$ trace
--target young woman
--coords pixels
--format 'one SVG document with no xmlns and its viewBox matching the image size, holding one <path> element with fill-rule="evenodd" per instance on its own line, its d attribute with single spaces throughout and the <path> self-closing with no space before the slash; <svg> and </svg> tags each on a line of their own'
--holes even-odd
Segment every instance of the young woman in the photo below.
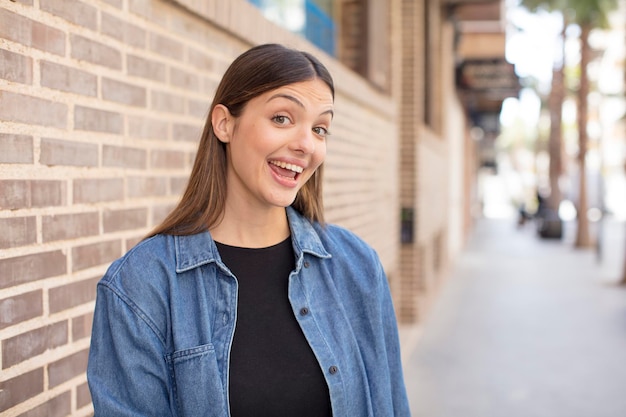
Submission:
<svg viewBox="0 0 626 417">
<path fill-rule="evenodd" d="M 328 70 L 312 55 L 273 44 L 252 48 L 232 62 L 216 91 L 188 185 L 179 205 L 151 235 L 110 266 L 98 287 L 87 376 L 96 416 L 229 416 L 402 417 L 410 415 L 403 381 L 396 321 L 386 278 L 377 255 L 367 244 L 345 229 L 323 223 L 322 194 L 322 164 L 333 114 L 334 86 Z"/>
</svg>

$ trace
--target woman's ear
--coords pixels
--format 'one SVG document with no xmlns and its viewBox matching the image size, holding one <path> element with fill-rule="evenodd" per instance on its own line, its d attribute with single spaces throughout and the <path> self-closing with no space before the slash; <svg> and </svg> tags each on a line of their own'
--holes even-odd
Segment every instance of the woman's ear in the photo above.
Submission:
<svg viewBox="0 0 626 417">
<path fill-rule="evenodd" d="M 233 124 L 234 119 L 230 113 L 227 107 L 221 104 L 217 104 L 212 111 L 211 116 L 212 125 L 214 133 L 221 142 L 226 143 L 230 142 L 232 131 Z"/>
</svg>

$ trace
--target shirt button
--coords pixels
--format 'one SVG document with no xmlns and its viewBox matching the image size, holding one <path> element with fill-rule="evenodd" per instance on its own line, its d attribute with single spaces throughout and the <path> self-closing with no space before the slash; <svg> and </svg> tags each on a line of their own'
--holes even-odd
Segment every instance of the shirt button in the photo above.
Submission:
<svg viewBox="0 0 626 417">
<path fill-rule="evenodd" d="M 304 267 L 307 268 L 309 268 L 310 264 L 308 261 L 305 261 L 304 263 Z"/>
<path fill-rule="evenodd" d="M 329 369 L 329 373 L 333 375 L 337 373 L 338 372 L 338 368 L 335 366 L 331 366 Z"/>
<path fill-rule="evenodd" d="M 309 309 L 305 307 L 304 307 L 300 309 L 300 315 L 304 316 L 309 314 Z"/>
</svg>

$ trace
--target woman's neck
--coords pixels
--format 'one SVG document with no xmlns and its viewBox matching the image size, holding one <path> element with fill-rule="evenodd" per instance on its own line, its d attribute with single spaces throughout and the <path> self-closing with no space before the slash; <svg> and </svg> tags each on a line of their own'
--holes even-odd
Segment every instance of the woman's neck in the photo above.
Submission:
<svg viewBox="0 0 626 417">
<path fill-rule="evenodd" d="M 261 248 L 271 246 L 281 242 L 291 235 L 285 209 L 278 207 L 263 211 L 246 210 L 245 208 L 236 208 L 227 206 L 221 222 L 209 230 L 214 240 L 227 245 L 250 248 Z"/>
</svg>

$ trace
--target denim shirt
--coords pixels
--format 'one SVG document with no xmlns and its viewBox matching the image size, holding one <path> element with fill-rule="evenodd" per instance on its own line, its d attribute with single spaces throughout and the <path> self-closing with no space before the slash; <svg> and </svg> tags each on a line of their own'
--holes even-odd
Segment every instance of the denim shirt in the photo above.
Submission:
<svg viewBox="0 0 626 417">
<path fill-rule="evenodd" d="M 87 375 L 96 417 L 115 416 L 150 416 L 229 417 L 228 379 L 229 355 L 237 317 L 237 279 L 222 262 L 209 232 L 187 236 L 158 235 L 143 241 L 112 265 L 98 284 Z M 287 211 L 296 261 L 289 278 L 288 296 L 295 315 L 324 373 L 335 417 L 405 417 L 410 415 L 402 373 L 397 326 L 386 277 L 375 251 L 352 233 L 338 226 L 313 224 L 289 207 Z"/>
</svg>

